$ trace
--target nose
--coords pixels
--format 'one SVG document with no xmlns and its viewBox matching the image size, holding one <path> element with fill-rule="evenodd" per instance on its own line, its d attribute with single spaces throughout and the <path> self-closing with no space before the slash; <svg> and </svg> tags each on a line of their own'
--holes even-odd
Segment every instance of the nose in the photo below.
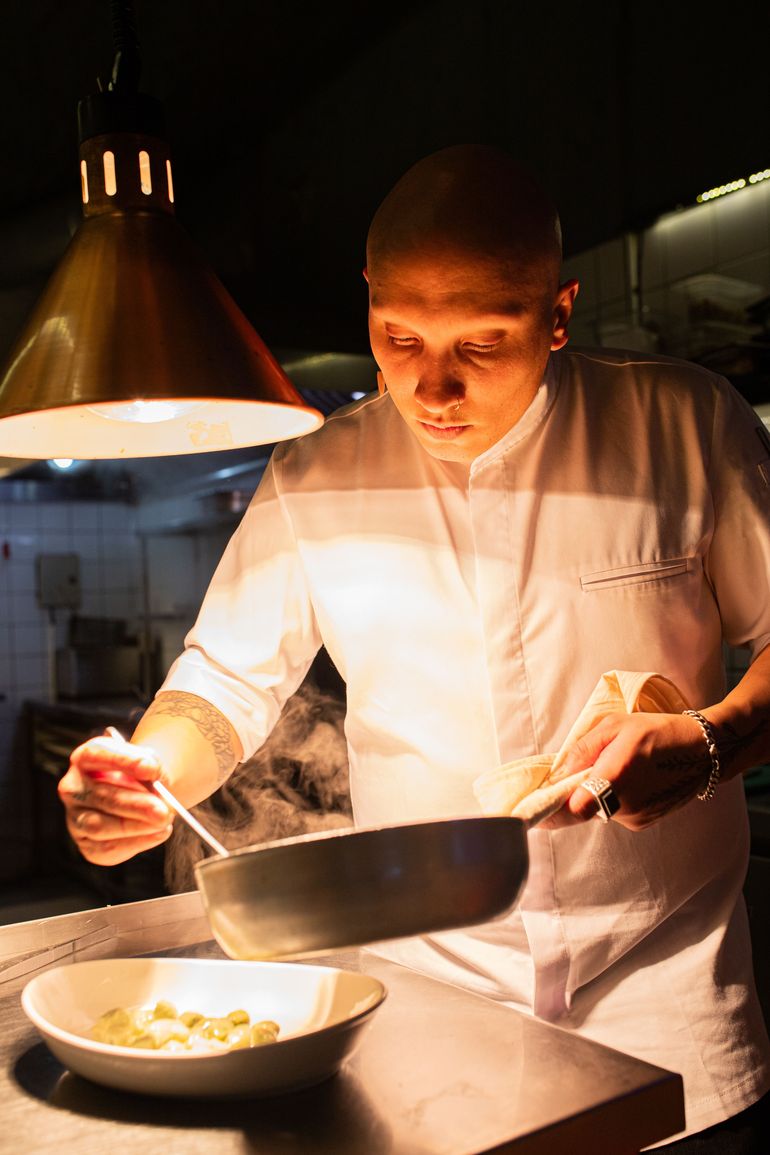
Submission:
<svg viewBox="0 0 770 1155">
<path fill-rule="evenodd" d="M 423 363 L 415 389 L 415 398 L 423 409 L 431 414 L 438 415 L 454 407 L 465 398 L 465 387 L 459 376 L 452 366 L 442 362 Z"/>
</svg>

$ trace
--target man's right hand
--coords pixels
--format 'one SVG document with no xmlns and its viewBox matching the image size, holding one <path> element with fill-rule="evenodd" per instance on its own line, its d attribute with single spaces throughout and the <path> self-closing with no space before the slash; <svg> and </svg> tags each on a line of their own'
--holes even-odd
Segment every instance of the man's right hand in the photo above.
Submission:
<svg viewBox="0 0 770 1155">
<path fill-rule="evenodd" d="M 88 861 L 103 866 L 115 865 L 164 842 L 171 834 L 173 814 L 166 804 L 149 789 L 150 783 L 163 777 L 158 756 L 148 748 L 126 742 L 121 737 L 101 736 L 89 740 L 72 751 L 69 769 L 58 783 L 58 793 L 66 811 L 67 828 L 79 850 Z"/>
</svg>

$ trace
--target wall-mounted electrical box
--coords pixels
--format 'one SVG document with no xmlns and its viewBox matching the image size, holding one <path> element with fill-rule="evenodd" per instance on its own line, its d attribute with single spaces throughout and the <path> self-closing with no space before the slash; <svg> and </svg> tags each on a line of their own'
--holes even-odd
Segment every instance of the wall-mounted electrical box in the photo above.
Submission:
<svg viewBox="0 0 770 1155">
<path fill-rule="evenodd" d="M 81 601 L 81 592 L 79 555 L 72 553 L 62 554 L 39 554 L 36 559 L 37 569 L 37 595 L 39 604 L 45 608 L 79 608 Z"/>
</svg>

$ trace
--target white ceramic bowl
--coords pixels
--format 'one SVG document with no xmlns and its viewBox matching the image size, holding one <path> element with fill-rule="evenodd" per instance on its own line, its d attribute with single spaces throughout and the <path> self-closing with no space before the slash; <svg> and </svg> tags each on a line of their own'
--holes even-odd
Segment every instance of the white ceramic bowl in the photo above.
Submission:
<svg viewBox="0 0 770 1155">
<path fill-rule="evenodd" d="M 71 1071 L 106 1086 L 147 1094 L 218 1098 L 276 1094 L 311 1085 L 333 1075 L 359 1044 L 362 1032 L 387 994 L 384 985 L 372 976 L 331 967 L 307 964 L 155 957 L 93 960 L 56 967 L 35 977 L 23 988 L 22 1007 L 58 1060 Z M 248 1011 L 252 1020 L 273 1019 L 282 1028 L 277 1042 L 224 1052 L 202 1053 L 151 1051 L 103 1044 L 87 1037 L 99 1015 L 115 1007 L 153 1006 L 161 998 L 208 1016 L 221 1016 L 238 1007 Z"/>
</svg>

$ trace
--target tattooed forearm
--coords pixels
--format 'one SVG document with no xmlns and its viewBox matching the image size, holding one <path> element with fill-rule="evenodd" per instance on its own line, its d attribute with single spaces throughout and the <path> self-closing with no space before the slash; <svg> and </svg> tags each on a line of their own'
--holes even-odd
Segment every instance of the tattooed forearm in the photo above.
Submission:
<svg viewBox="0 0 770 1155">
<path fill-rule="evenodd" d="M 692 752 L 672 749 L 658 752 L 651 761 L 650 769 L 655 773 L 645 775 L 644 804 L 645 825 L 652 823 L 690 801 L 705 785 L 709 777 L 711 762 L 705 744 L 701 743 L 703 748 Z"/>
<path fill-rule="evenodd" d="M 731 766 L 735 760 L 742 760 L 741 755 L 745 753 L 756 753 L 758 762 L 764 759 L 770 727 L 770 718 L 764 715 L 757 719 L 752 727 L 744 732 L 740 733 L 728 721 L 719 728 L 718 743 L 720 758 L 726 766 Z"/>
<path fill-rule="evenodd" d="M 144 717 L 163 715 L 183 717 L 192 722 L 213 750 L 217 765 L 217 779 L 219 783 L 225 782 L 238 759 L 233 742 L 231 726 L 226 719 L 217 709 L 204 699 L 190 693 L 175 691 L 168 691 L 160 694 L 147 709 Z"/>
<path fill-rule="evenodd" d="M 687 802 L 702 788 L 709 776 L 710 761 L 707 755 L 704 759 L 679 756 L 657 759 L 656 768 L 671 774 L 670 781 L 664 786 L 652 791 L 648 797 L 646 804 L 649 813 L 655 820 L 670 811 Z"/>
</svg>

